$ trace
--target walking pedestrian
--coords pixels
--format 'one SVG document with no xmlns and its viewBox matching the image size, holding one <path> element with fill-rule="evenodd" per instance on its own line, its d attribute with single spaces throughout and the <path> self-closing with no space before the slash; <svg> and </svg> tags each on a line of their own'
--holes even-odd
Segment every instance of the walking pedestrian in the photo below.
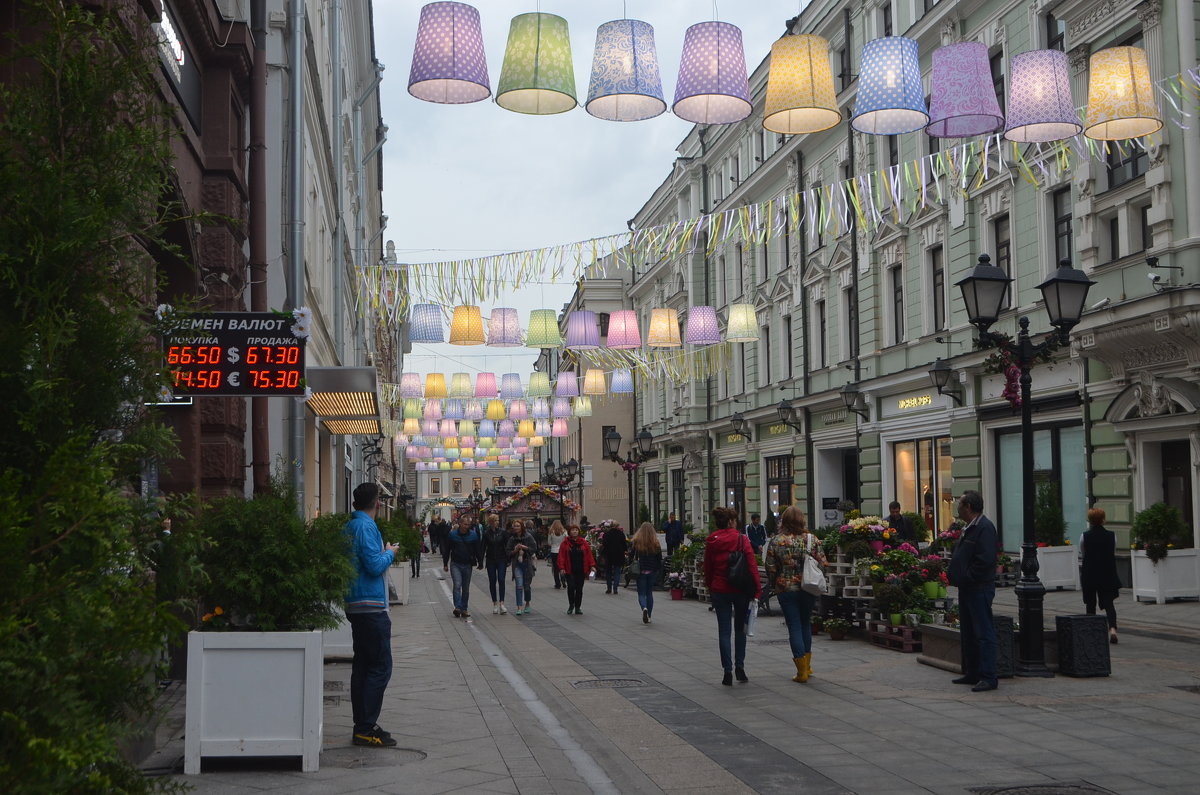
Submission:
<svg viewBox="0 0 1200 795">
<path fill-rule="evenodd" d="M 767 533 L 765 525 L 761 524 L 759 512 L 751 514 L 751 522 L 745 527 L 745 533 L 750 541 L 751 545 L 756 556 L 761 556 L 763 547 L 766 543 L 767 539 Z"/>
<path fill-rule="evenodd" d="M 418 525 L 417 530 L 422 536 L 419 543 L 410 560 L 410 573 L 413 578 L 419 578 L 421 569 L 422 555 L 425 545 L 421 527 Z"/>
<path fill-rule="evenodd" d="M 398 742 L 378 725 L 384 695 L 392 673 L 391 630 L 385 575 L 398 549 L 397 545 L 384 544 L 375 519 L 378 508 L 378 485 L 364 482 L 353 491 L 353 512 L 344 530 L 351 543 L 356 576 L 345 599 L 346 616 L 351 628 L 353 655 L 350 692 L 353 719 L 352 740 L 354 745 L 373 747 L 394 747 Z"/>
<path fill-rule="evenodd" d="M 670 557 L 681 544 L 685 537 L 683 523 L 676 518 L 675 512 L 670 512 L 667 519 L 662 528 L 665 534 L 665 538 L 667 550 L 667 556 Z"/>
<path fill-rule="evenodd" d="M 802 589 L 803 573 L 806 557 L 810 555 L 824 566 L 826 561 L 807 526 L 805 514 L 796 506 L 790 506 L 783 513 L 780 520 L 781 531 L 770 539 L 765 564 L 768 585 L 775 593 L 788 629 L 788 637 L 796 673 L 793 681 L 805 683 L 811 674 L 812 617 L 816 596 Z"/>
<path fill-rule="evenodd" d="M 1106 516 L 1105 510 L 1094 508 L 1087 511 L 1088 528 L 1082 535 L 1080 542 L 1081 565 L 1080 570 L 1080 584 L 1087 614 L 1092 615 L 1096 614 L 1097 601 L 1106 614 L 1108 622 L 1110 643 L 1118 644 L 1116 613 L 1113 601 L 1118 597 L 1121 583 L 1117 572 L 1115 553 L 1115 534 L 1104 527 Z"/>
<path fill-rule="evenodd" d="M 761 598 L 761 584 L 753 551 L 748 539 L 736 529 L 738 514 L 732 509 L 720 506 L 712 509 L 712 517 L 717 528 L 706 539 L 704 562 L 705 580 L 718 624 L 718 642 L 723 674 L 722 685 L 731 686 L 734 674 L 740 682 L 749 681 L 744 669 L 746 642 L 746 618 L 751 598 Z M 736 550 L 740 550 L 746 555 L 754 585 L 754 594 L 739 591 L 728 579 L 729 557 Z M 731 632 L 734 637 L 731 649 Z"/>
<path fill-rule="evenodd" d="M 562 586 L 562 579 L 560 575 L 560 570 L 557 559 L 562 543 L 566 536 L 566 531 L 561 521 L 555 520 L 550 527 L 549 539 L 550 559 L 554 582 L 554 588 L 559 590 Z"/>
<path fill-rule="evenodd" d="M 997 534 L 995 526 L 983 513 L 983 498 L 977 491 L 965 491 L 958 502 L 958 514 L 966 524 L 951 557 L 948 573 L 950 583 L 958 588 L 960 633 L 964 667 L 963 676 L 952 680 L 956 684 L 972 685 L 975 693 L 998 688 L 997 669 L 997 641 L 992 610 L 995 588 Z"/>
<path fill-rule="evenodd" d="M 444 570 L 450 572 L 453 585 L 454 617 L 469 618 L 468 606 L 472 568 L 483 569 L 484 559 L 480 536 L 470 516 L 464 513 L 459 519 L 459 526 L 457 530 L 448 534 L 443 541 L 443 558 Z"/>
<path fill-rule="evenodd" d="M 590 545 L 583 536 L 579 526 L 573 525 L 568 528 L 568 537 L 561 545 L 559 555 L 559 566 L 565 577 L 569 604 L 567 614 L 582 615 L 581 604 L 584 580 L 589 574 L 594 575 L 596 568 L 596 562 Z"/>
<path fill-rule="evenodd" d="M 526 524 L 519 519 L 512 521 L 508 538 L 506 542 L 506 557 L 513 573 L 517 609 L 514 614 L 520 615 L 529 613 L 531 600 L 531 581 L 536 570 L 534 560 L 537 548 L 537 543 L 533 533 L 526 529 Z"/>
<path fill-rule="evenodd" d="M 654 604 L 653 589 L 663 566 L 662 548 L 652 524 L 644 521 L 632 539 L 632 553 L 636 561 L 638 599 L 641 610 L 643 623 L 650 623 Z"/>
<path fill-rule="evenodd" d="M 482 540 L 484 552 L 485 567 L 487 572 L 490 594 L 493 604 L 493 614 L 508 614 L 504 603 L 508 560 L 506 548 L 508 534 L 500 528 L 498 515 L 490 514 L 485 521 L 485 526 Z"/>
<path fill-rule="evenodd" d="M 618 525 L 614 523 L 604 532 L 600 542 L 601 550 L 601 556 L 606 568 L 606 594 L 617 594 L 621 576 L 624 568 L 628 546 L 628 540 L 624 530 Z"/>
</svg>

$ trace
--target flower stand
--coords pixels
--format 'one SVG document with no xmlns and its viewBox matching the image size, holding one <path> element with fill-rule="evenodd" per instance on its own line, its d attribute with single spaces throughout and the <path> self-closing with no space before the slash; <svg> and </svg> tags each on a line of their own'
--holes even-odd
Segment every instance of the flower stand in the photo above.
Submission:
<svg viewBox="0 0 1200 795">
<path fill-rule="evenodd" d="M 1192 549 L 1169 549 L 1167 556 L 1156 563 L 1149 559 L 1144 550 L 1135 550 L 1131 552 L 1133 592 L 1136 600 L 1152 600 L 1159 604 L 1165 603 L 1168 599 L 1187 598 L 1200 598 L 1200 550 Z"/>
</svg>

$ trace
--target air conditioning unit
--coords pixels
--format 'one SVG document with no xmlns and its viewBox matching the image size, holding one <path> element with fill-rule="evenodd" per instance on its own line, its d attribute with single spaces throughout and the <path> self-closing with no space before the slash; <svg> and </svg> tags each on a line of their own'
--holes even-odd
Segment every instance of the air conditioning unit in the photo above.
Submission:
<svg viewBox="0 0 1200 795">
<path fill-rule="evenodd" d="M 223 20 L 227 22 L 238 22 L 245 23 L 249 21 L 249 0 L 215 0 L 216 7 Z"/>
</svg>

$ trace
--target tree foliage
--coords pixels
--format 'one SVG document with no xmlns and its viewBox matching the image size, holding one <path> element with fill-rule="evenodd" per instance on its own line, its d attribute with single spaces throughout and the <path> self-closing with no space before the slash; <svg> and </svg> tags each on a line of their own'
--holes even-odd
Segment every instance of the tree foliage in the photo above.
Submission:
<svg viewBox="0 0 1200 795">
<path fill-rule="evenodd" d="M 169 434 L 144 422 L 142 406 L 155 387 L 157 363 L 146 321 L 154 292 L 154 272 L 146 248 L 157 244 L 170 144 L 154 78 L 153 44 L 149 30 L 130 31 L 114 13 L 48 0 L 24 0 L 11 15 L 21 26 L 7 48 L 0 86 L 0 309 L 0 584 L 0 778 L 7 792 L 138 792 L 160 787 L 121 759 L 121 744 L 152 709 L 155 688 L 154 667 L 164 636 L 180 628 L 155 594 L 153 559 L 162 532 L 159 511 L 136 497 L 139 473 L 146 460 L 169 453 Z"/>
</svg>

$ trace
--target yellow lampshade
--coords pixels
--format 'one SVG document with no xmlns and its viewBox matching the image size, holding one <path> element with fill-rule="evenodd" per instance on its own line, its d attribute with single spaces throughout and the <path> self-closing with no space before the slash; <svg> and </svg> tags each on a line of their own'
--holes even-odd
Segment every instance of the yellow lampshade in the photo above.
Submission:
<svg viewBox="0 0 1200 795">
<path fill-rule="evenodd" d="M 455 345 L 471 346 L 484 344 L 485 340 L 481 311 L 478 306 L 466 305 L 455 306 L 452 318 L 450 332 L 449 343 Z"/>
<path fill-rule="evenodd" d="M 404 420 L 403 429 L 404 434 L 410 437 L 420 435 L 421 431 L 419 419 L 414 418 L 408 418 Z"/>
<path fill-rule="evenodd" d="M 464 468 L 463 462 L 460 460 L 456 460 L 451 463 L 450 468 L 453 470 L 460 470 Z"/>
<path fill-rule="evenodd" d="M 505 419 L 506 413 L 504 402 L 498 399 L 488 401 L 486 413 L 486 419 L 496 421 Z"/>
<path fill-rule="evenodd" d="M 648 346 L 654 348 L 673 348 L 682 347 L 677 310 L 664 308 L 656 308 L 652 310 L 647 342 Z"/>
<path fill-rule="evenodd" d="M 529 439 L 529 447 L 540 447 L 544 445 L 544 438 L 541 436 L 534 436 Z"/>
<path fill-rule="evenodd" d="M 1084 135 L 1095 140 L 1126 140 L 1151 134 L 1163 127 L 1163 121 L 1155 98 L 1146 52 L 1138 47 L 1123 46 L 1108 48 L 1094 54 L 1090 57 L 1088 99 Z"/>
<path fill-rule="evenodd" d="M 764 128 L 773 132 L 787 134 L 801 134 L 817 132 L 831 128 L 840 122 L 841 117 L 833 82 L 828 41 L 820 36 L 808 34 L 782 36 L 772 45 L 763 123 Z"/>
<path fill-rule="evenodd" d="M 425 398 L 444 398 L 448 397 L 444 374 L 440 373 L 432 373 L 427 375 L 425 385 Z"/>
<path fill-rule="evenodd" d="M 726 342 L 756 342 L 760 337 L 755 310 L 752 304 L 732 304 L 729 309 L 729 316 L 726 334 Z"/>
<path fill-rule="evenodd" d="M 600 369 L 591 368 L 586 371 L 582 392 L 585 395 L 605 395 L 607 391 L 605 376 L 605 372 Z"/>
</svg>

